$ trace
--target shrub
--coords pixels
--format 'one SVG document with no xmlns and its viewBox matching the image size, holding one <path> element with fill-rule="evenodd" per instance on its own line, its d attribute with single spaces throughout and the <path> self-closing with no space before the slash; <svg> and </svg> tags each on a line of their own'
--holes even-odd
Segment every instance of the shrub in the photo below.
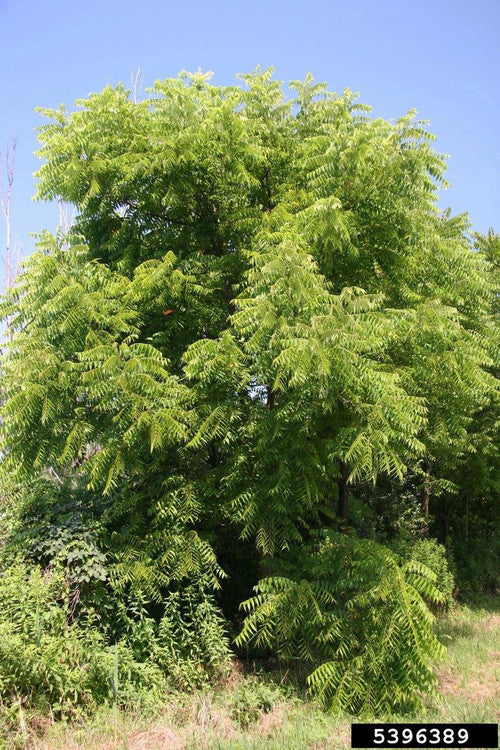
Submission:
<svg viewBox="0 0 500 750">
<path fill-rule="evenodd" d="M 437 605 L 442 608 L 447 608 L 452 604 L 455 581 L 453 571 L 454 565 L 445 547 L 433 538 L 420 538 L 416 540 L 410 540 L 403 535 L 390 545 L 394 552 L 404 561 L 416 561 L 423 564 L 433 572 L 436 576 L 434 584 L 442 596 L 442 601 Z"/>
<path fill-rule="evenodd" d="M 117 643 L 110 643 L 99 626 L 98 615 L 94 613 L 94 628 L 88 617 L 84 622 L 69 622 L 69 585 L 64 569 L 56 567 L 44 570 L 19 561 L 2 571 L 0 578 L 0 700 L 6 711 L 16 700 L 26 706 L 47 710 L 60 717 L 72 717 L 82 711 L 90 711 L 103 702 L 150 709 L 164 700 L 165 692 L 174 687 L 194 687 L 220 675 L 229 664 L 229 651 L 221 620 L 215 605 L 200 588 L 187 587 L 185 592 L 173 595 L 166 600 L 165 614 L 159 625 L 151 618 L 129 619 L 130 626 Z"/>
<path fill-rule="evenodd" d="M 166 602 L 164 615 L 159 624 L 153 654 L 155 659 L 165 670 L 177 688 L 190 688 L 199 687 L 209 680 L 222 678 L 229 671 L 231 654 L 222 618 L 211 596 L 199 586 L 191 585 L 181 591 L 171 594 Z"/>
<path fill-rule="evenodd" d="M 436 585 L 436 574 L 415 559 L 400 565 L 391 550 L 375 543 L 328 532 L 321 541 L 302 553 L 295 567 L 286 576 L 263 579 L 255 589 L 256 595 L 242 605 L 247 614 L 243 629 L 237 640 L 239 644 L 254 641 L 257 646 L 273 646 L 282 658 L 300 658 L 318 665 L 308 678 L 311 691 L 332 710 L 344 710 L 368 715 L 417 709 L 421 705 L 422 693 L 434 691 L 436 681 L 431 662 L 442 653 L 442 648 L 433 632 L 433 617 L 422 597 L 438 603 L 444 600 Z"/>
<path fill-rule="evenodd" d="M 274 705 L 281 695 L 276 687 L 265 683 L 252 680 L 247 680 L 235 691 L 233 700 L 230 708 L 231 712 L 231 718 L 238 723 L 241 728 L 246 729 L 260 717 L 261 713 L 270 713 Z"/>
<path fill-rule="evenodd" d="M 67 623 L 67 586 L 62 569 L 43 571 L 36 567 L 30 569 L 20 562 L 3 571 L 0 578 L 0 699 L 7 705 L 16 699 L 43 709 L 50 707 L 57 716 L 72 714 L 80 708 L 110 697 L 111 685 L 100 658 L 104 645 L 99 635 L 91 631 L 83 632 L 80 627 Z"/>
<path fill-rule="evenodd" d="M 500 586 L 500 575 L 498 562 L 500 555 L 500 534 L 482 535 L 473 536 L 468 541 L 458 538 L 452 539 L 450 544 L 457 566 L 457 584 L 459 595 L 465 598 L 484 592 L 498 593 Z"/>
</svg>

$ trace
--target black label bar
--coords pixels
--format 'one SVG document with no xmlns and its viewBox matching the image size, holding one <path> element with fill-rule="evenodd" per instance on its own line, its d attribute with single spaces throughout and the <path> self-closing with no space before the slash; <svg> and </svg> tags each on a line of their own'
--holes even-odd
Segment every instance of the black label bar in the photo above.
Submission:
<svg viewBox="0 0 500 750">
<path fill-rule="evenodd" d="M 351 724 L 351 748 L 483 748 L 498 748 L 498 724 L 459 724 L 417 724 L 407 723 L 393 724 L 389 723 L 369 724 Z"/>
</svg>

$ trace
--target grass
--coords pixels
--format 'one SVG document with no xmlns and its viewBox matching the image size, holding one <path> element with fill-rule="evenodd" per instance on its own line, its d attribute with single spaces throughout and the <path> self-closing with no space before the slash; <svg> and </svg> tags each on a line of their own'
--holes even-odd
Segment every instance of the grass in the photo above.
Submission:
<svg viewBox="0 0 500 750">
<path fill-rule="evenodd" d="M 442 721 L 495 722 L 500 720 L 500 609 L 498 599 L 485 600 L 480 606 L 457 608 L 445 619 L 439 623 L 440 636 L 447 649 L 446 661 L 439 667 L 440 687 L 440 696 L 436 704 L 436 708 Z"/>
<path fill-rule="evenodd" d="M 19 717 L 19 731 L 10 737 L 5 748 L 39 750 L 183 750 L 268 750 L 341 749 L 350 747 L 350 717 L 329 715 L 312 702 L 306 701 L 292 685 L 287 672 L 276 670 L 269 675 L 243 674 L 235 669 L 228 684 L 210 690 L 172 696 L 157 714 L 142 716 L 129 712 L 113 712 L 112 708 L 104 709 L 86 723 L 67 725 L 52 722 L 46 717 Z M 445 659 L 438 667 L 440 695 L 428 701 L 424 712 L 411 721 L 440 722 L 495 722 L 499 720 L 500 692 L 500 603 L 498 599 L 485 599 L 474 606 L 458 606 L 439 620 L 438 633 L 448 650 Z M 401 717 L 391 717 L 393 721 L 405 720 Z"/>
</svg>

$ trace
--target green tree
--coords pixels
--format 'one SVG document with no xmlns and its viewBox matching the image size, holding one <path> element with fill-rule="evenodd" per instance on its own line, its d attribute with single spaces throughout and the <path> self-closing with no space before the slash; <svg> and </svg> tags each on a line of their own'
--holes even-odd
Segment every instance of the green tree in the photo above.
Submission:
<svg viewBox="0 0 500 750">
<path fill-rule="evenodd" d="M 38 198 L 71 202 L 78 212 L 74 228 L 66 237 L 45 234 L 3 306 L 13 334 L 4 362 L 3 475 L 17 481 L 19 526 L 37 520 L 37 494 L 49 493 L 53 517 L 63 499 L 77 505 L 107 561 L 109 584 L 117 601 L 139 599 L 158 617 L 167 595 L 194 582 L 208 589 L 222 586 L 226 570 L 235 578 L 243 566 L 266 573 L 275 565 L 285 567 L 293 549 L 307 544 L 321 528 L 349 530 L 351 484 L 376 483 L 382 475 L 401 482 L 408 468 L 464 454 L 474 413 L 491 402 L 495 386 L 484 319 L 492 299 L 482 256 L 473 252 L 464 219 L 441 216 L 436 208 L 437 190 L 444 180 L 444 163 L 431 147 L 432 138 L 413 111 L 394 123 L 371 118 L 349 90 L 337 96 L 308 78 L 291 84 L 296 96 L 288 99 L 269 69 L 242 76 L 243 86 L 219 87 L 209 84 L 210 74 L 188 74 L 156 83 L 147 99 L 135 104 L 121 85 L 77 102 L 77 110 L 42 111 L 52 122 L 42 126 Z M 388 586 L 397 579 L 399 600 L 371 623 L 375 633 L 393 623 L 391 648 L 400 654 L 406 631 L 395 623 L 420 611 L 421 641 L 415 646 L 420 658 L 400 692 L 391 692 L 411 654 L 393 662 L 372 662 L 347 706 L 380 707 L 408 702 L 432 681 L 419 666 L 436 652 L 421 594 L 440 598 L 422 568 L 403 570 L 389 552 L 366 546 L 374 566 L 352 597 L 339 597 L 344 610 L 368 602 L 365 584 L 382 558 L 379 605 Z M 377 698 L 365 703 L 360 696 L 370 669 L 389 670 Z M 343 662 L 348 671 L 361 657 L 354 645 L 373 636 L 360 632 L 348 636 L 353 647 Z M 341 567 L 343 545 L 358 542 L 348 533 L 334 556 L 321 544 L 317 553 Z M 244 575 L 240 591 L 231 590 L 238 603 L 250 592 Z M 336 694 L 337 669 L 324 694 Z M 241 547 L 254 550 L 242 564 Z M 302 575 L 316 577 L 314 565 Z"/>
</svg>

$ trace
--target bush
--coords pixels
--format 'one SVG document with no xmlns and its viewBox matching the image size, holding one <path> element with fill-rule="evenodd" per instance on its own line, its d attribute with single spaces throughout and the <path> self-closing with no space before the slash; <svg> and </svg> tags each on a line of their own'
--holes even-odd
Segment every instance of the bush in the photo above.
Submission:
<svg viewBox="0 0 500 750">
<path fill-rule="evenodd" d="M 242 605 L 247 614 L 243 629 L 237 640 L 240 644 L 252 641 L 258 646 L 274 647 L 282 658 L 299 658 L 319 665 L 308 678 L 311 691 L 332 710 L 346 710 L 356 714 L 379 715 L 389 712 L 415 710 L 420 707 L 423 692 L 434 692 L 436 681 L 432 666 L 433 660 L 442 654 L 442 648 L 433 632 L 434 618 L 423 599 L 441 603 L 445 599 L 436 586 L 436 576 L 427 566 L 413 559 L 401 564 L 389 549 L 371 541 L 352 538 L 328 531 L 320 542 L 302 551 L 294 567 L 285 572 L 289 575 L 264 579 L 255 588 L 256 595 Z"/>
<path fill-rule="evenodd" d="M 206 684 L 209 679 L 217 680 L 225 676 L 230 668 L 231 656 L 229 645 L 222 618 L 211 597 L 200 587 L 194 585 L 186 587 L 182 592 L 170 594 L 165 606 L 165 613 L 159 624 L 153 654 L 155 659 L 169 675 L 177 688 L 190 689 Z"/>
<path fill-rule="evenodd" d="M 457 582 L 458 592 L 461 597 L 465 598 L 482 593 L 497 593 L 500 589 L 500 575 L 498 561 L 500 557 L 500 536 L 497 532 L 496 536 L 474 536 L 467 542 L 459 538 L 452 539 L 450 544 L 457 566 Z"/>
<path fill-rule="evenodd" d="M 79 709 L 111 697 L 111 683 L 112 671 L 106 674 L 101 657 L 104 646 L 97 632 L 83 632 L 78 626 L 67 624 L 67 585 L 62 570 L 43 571 L 38 568 L 30 569 L 20 562 L 3 571 L 0 580 L 0 696 L 2 703 L 8 705 L 15 700 L 43 709 L 50 707 L 54 714 L 61 716 L 74 714 Z"/>
<path fill-rule="evenodd" d="M 254 722 L 258 720 L 262 713 L 270 713 L 278 699 L 282 697 L 278 689 L 274 686 L 255 680 L 247 680 L 235 691 L 233 700 L 230 708 L 232 720 L 237 722 L 241 728 L 246 729 Z"/>
<path fill-rule="evenodd" d="M 73 717 L 83 711 L 90 712 L 98 705 L 107 703 L 149 710 L 163 702 L 167 689 L 194 687 L 220 676 L 229 663 L 229 651 L 218 610 L 202 589 L 190 588 L 167 599 L 165 607 L 166 613 L 158 626 L 152 618 L 129 619 L 129 630 L 114 644 L 106 640 L 103 628 L 99 627 L 98 615 L 94 612 L 94 628 L 88 616 L 83 623 L 69 621 L 69 585 L 64 569 L 56 567 L 44 570 L 19 561 L 2 571 L 0 578 L 0 701 L 6 712 L 14 702 L 44 711 L 50 710 L 56 717 Z"/>
<path fill-rule="evenodd" d="M 433 572 L 436 577 L 434 584 L 436 589 L 441 593 L 442 599 L 437 606 L 447 609 L 451 605 L 455 588 L 454 563 L 450 560 L 450 556 L 445 547 L 433 538 L 420 538 L 416 540 L 410 540 L 405 536 L 401 536 L 390 545 L 394 552 L 400 556 L 404 562 L 413 560 L 423 564 Z M 434 605 L 437 603 L 428 602 Z"/>
</svg>

